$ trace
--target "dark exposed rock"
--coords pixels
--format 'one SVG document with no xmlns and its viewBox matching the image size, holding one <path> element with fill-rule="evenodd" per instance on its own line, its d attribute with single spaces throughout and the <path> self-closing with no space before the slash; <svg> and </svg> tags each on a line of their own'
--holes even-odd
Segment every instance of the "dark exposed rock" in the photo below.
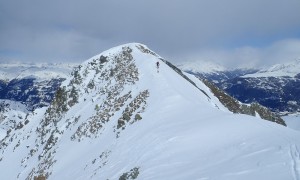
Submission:
<svg viewBox="0 0 300 180">
<path fill-rule="evenodd" d="M 131 101 L 127 106 L 123 112 L 123 113 L 122 117 L 118 119 L 118 123 L 117 128 L 118 129 L 117 134 L 117 138 L 121 130 L 124 130 L 126 126 L 127 123 L 133 124 L 134 123 L 137 121 L 142 119 L 141 115 L 139 114 L 143 112 L 146 106 L 146 100 L 149 96 L 149 92 L 150 91 L 146 90 L 142 92 Z M 131 117 L 134 115 L 134 118 Z"/>
<path fill-rule="evenodd" d="M 101 55 L 100 58 L 100 63 L 103 64 L 109 61 L 107 59 L 108 57 Z"/>
<path fill-rule="evenodd" d="M 245 114 L 253 116 L 255 116 L 257 112 L 261 118 L 270 121 L 286 126 L 286 125 L 283 119 L 274 113 L 269 110 L 268 108 L 264 107 L 257 103 L 252 103 L 249 107 L 249 105 L 239 103 L 239 101 L 225 93 L 224 91 L 220 89 L 212 83 L 206 80 L 202 80 L 206 86 L 210 88 L 212 92 L 226 108 L 230 111 L 234 113 Z"/>
<path fill-rule="evenodd" d="M 133 180 L 137 178 L 139 174 L 139 167 L 136 167 L 132 169 L 128 172 L 124 173 L 120 176 L 119 180 Z"/>
<path fill-rule="evenodd" d="M 137 120 L 141 120 L 142 118 L 140 114 L 136 114 L 134 119 Z"/>
</svg>

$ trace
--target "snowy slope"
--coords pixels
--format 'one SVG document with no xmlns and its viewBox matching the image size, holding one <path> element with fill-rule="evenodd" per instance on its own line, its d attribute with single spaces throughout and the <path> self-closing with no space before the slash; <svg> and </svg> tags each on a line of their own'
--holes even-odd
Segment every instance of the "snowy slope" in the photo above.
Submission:
<svg viewBox="0 0 300 180">
<path fill-rule="evenodd" d="M 50 107 L 37 109 L 24 119 L 30 121 L 19 129 L 13 129 L 0 144 L 0 163 L 1 179 L 32 179 L 35 175 L 44 174 L 50 179 L 170 179 L 246 179 L 262 179 L 295 180 L 300 178 L 300 151 L 299 132 L 290 129 L 267 121 L 263 121 L 258 117 L 232 114 L 224 107 L 203 83 L 196 78 L 189 76 L 197 86 L 193 85 L 164 63 L 160 57 L 143 45 L 139 44 L 126 44 L 106 51 L 88 60 L 72 72 L 71 78 L 62 85 Z M 156 61 L 160 61 L 159 74 L 155 66 Z"/>
<path fill-rule="evenodd" d="M 291 114 L 286 116 L 283 116 L 283 118 L 287 124 L 288 127 L 295 130 L 300 131 L 300 117 L 299 113 L 295 114 Z"/>
</svg>

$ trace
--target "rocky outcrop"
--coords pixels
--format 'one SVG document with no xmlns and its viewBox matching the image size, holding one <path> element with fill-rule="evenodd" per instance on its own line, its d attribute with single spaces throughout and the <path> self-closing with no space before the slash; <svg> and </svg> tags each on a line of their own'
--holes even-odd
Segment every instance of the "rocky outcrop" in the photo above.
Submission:
<svg viewBox="0 0 300 180">
<path fill-rule="evenodd" d="M 250 105 L 241 103 L 239 101 L 225 93 L 225 92 L 212 83 L 206 80 L 202 80 L 205 84 L 205 85 L 209 87 L 214 94 L 225 107 L 230 111 L 234 113 L 245 114 L 253 116 L 256 116 L 257 114 L 263 119 L 277 123 L 286 126 L 286 124 L 282 118 L 269 110 L 269 109 L 257 103 L 251 103 Z"/>
</svg>

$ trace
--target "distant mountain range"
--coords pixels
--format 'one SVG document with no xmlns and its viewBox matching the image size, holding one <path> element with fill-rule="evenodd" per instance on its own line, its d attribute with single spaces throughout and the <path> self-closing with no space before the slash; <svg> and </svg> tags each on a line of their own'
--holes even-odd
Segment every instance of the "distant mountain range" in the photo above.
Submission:
<svg viewBox="0 0 300 180">
<path fill-rule="evenodd" d="M 45 80 L 62 78 L 66 78 L 73 68 L 79 64 L 73 63 L 1 63 L 0 66 L 0 79 L 3 81 L 9 82 L 9 81 L 17 79 L 36 79 L 39 81 Z"/>
<path fill-rule="evenodd" d="M 12 64 L 0 64 L 0 99 L 10 100 L 19 102 L 25 104 L 28 110 L 32 110 L 38 107 L 43 107 L 48 105 L 52 100 L 55 93 L 57 89 L 61 84 L 61 82 L 67 78 L 72 70 L 76 64 L 50 63 L 25 64 L 19 63 Z"/>
<path fill-rule="evenodd" d="M 238 69 L 228 70 L 225 68 L 221 68 L 218 64 L 215 69 L 211 64 L 212 69 L 203 71 L 203 68 L 195 69 L 196 65 L 189 69 L 190 65 L 179 65 L 179 68 L 189 73 L 193 74 L 202 79 L 206 79 L 215 83 L 220 88 L 243 103 L 251 103 L 256 102 L 271 109 L 274 112 L 283 114 L 300 112 L 300 59 L 293 62 L 284 64 L 278 64 L 266 69 Z"/>
</svg>

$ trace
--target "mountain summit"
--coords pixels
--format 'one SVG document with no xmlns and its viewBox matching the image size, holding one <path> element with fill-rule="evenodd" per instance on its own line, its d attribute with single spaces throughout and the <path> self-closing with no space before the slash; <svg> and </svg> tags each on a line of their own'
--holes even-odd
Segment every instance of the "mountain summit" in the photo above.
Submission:
<svg viewBox="0 0 300 180">
<path fill-rule="evenodd" d="M 184 73 L 142 44 L 132 43 L 113 48 L 91 58 L 73 70 L 70 77 L 59 88 L 50 106 L 35 109 L 33 113 L 28 113 L 20 122 L 8 129 L 5 137 L 1 140 L 0 149 L 0 159 L 1 179 L 32 179 L 37 176 L 45 176 L 49 179 L 162 179 L 290 179 L 296 179 L 300 177 L 300 161 L 299 142 L 300 134 L 281 125 L 267 121 L 263 121 L 258 117 L 231 113 L 214 95 L 206 85 L 193 76 Z M 5 118 L 1 123 L 9 123 L 9 118 Z M 156 66 L 156 61 L 160 62 L 159 71 Z"/>
</svg>

